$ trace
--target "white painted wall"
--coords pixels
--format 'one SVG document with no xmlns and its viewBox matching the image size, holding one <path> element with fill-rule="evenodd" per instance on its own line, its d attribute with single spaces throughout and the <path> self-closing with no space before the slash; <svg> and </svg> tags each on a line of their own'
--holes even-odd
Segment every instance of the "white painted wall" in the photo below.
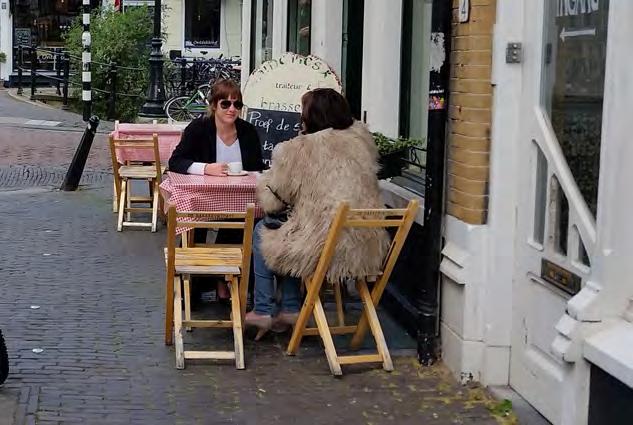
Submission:
<svg viewBox="0 0 633 425">
<path fill-rule="evenodd" d="M 446 242 L 442 264 L 442 339 L 443 359 L 459 380 L 466 381 L 472 378 L 486 385 L 506 385 L 509 379 L 510 343 L 512 316 L 512 285 L 514 269 L 515 219 L 516 192 L 518 185 L 516 173 L 516 145 L 521 140 L 519 136 L 520 104 L 515 100 L 521 96 L 522 66 L 505 64 L 505 44 L 510 41 L 521 41 L 523 32 L 523 1 L 497 2 L 497 15 L 493 43 L 493 111 L 491 135 L 489 206 L 487 225 L 477 226 L 470 225 L 447 215 L 444 234 Z"/>
<path fill-rule="evenodd" d="M 342 24 L 343 12 L 342 1 L 320 0 L 314 0 L 312 3 L 311 20 L 311 53 L 327 62 L 334 69 L 340 80 L 341 72 L 342 38 Z"/>
<path fill-rule="evenodd" d="M 401 39 L 402 1 L 365 0 L 363 56 L 361 118 L 366 115 L 368 125 L 372 131 L 379 131 L 389 136 L 397 136 L 399 123 L 399 102 Z"/>
<path fill-rule="evenodd" d="M 0 51 L 5 53 L 7 57 L 6 63 L 0 65 L 0 79 L 8 80 L 13 65 L 12 54 L 12 20 L 9 13 L 9 0 L 0 0 L 0 4 L 6 4 L 6 9 L 0 9 Z"/>
</svg>

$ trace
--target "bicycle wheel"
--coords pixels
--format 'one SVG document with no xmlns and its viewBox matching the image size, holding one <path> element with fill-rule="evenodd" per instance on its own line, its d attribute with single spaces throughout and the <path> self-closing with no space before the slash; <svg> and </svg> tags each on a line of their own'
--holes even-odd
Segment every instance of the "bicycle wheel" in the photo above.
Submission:
<svg viewBox="0 0 633 425">
<path fill-rule="evenodd" d="M 8 355 L 4 339 L 0 330 L 0 384 L 4 383 L 8 375 L 9 371 L 9 362 Z"/>
<path fill-rule="evenodd" d="M 179 96 L 169 100 L 165 106 L 165 111 L 168 117 L 175 121 L 186 122 L 190 121 L 201 116 L 204 112 L 200 110 L 200 105 L 190 101 L 190 97 L 186 96 Z"/>
</svg>

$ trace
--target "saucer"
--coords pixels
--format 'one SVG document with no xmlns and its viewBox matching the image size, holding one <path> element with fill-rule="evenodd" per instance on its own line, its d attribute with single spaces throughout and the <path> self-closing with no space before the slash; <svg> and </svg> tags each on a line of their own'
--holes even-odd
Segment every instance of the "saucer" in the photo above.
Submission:
<svg viewBox="0 0 633 425">
<path fill-rule="evenodd" d="M 248 175 L 248 172 L 243 170 L 244 171 L 242 171 L 238 173 L 227 172 L 227 175 L 230 176 L 244 176 Z"/>
</svg>

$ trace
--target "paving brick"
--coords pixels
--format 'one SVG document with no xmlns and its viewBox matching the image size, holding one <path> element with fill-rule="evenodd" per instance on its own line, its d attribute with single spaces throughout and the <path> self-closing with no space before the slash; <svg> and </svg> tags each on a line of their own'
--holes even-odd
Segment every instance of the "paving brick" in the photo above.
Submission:
<svg viewBox="0 0 633 425">
<path fill-rule="evenodd" d="M 283 351 L 290 335 L 272 336 L 256 343 L 248 335 L 245 342 L 247 370 L 237 371 L 231 363 L 188 362 L 186 370 L 175 370 L 173 349 L 162 344 L 164 272 L 162 249 L 166 240 L 164 228 L 155 234 L 143 231 L 115 232 L 115 217 L 111 211 L 111 178 L 107 170 L 107 151 L 100 147 L 91 152 L 86 186 L 74 193 L 52 190 L 76 145 L 41 132 L 28 133 L 36 139 L 9 147 L 7 141 L 24 134 L 24 130 L 0 128 L 0 212 L 4 220 L 0 230 L 0 269 L 4 275 L 0 283 L 0 318 L 10 354 L 11 374 L 5 386 L 19 394 L 14 425 L 37 424 L 251 424 L 262 425 L 284 423 L 321 424 L 347 424 L 494 423 L 485 406 L 487 399 L 469 397 L 470 392 L 481 389 L 459 386 L 442 365 L 424 369 L 411 357 L 395 357 L 395 372 L 390 374 L 373 367 L 348 367 L 342 380 L 331 377 L 318 339 L 308 337 L 296 357 L 287 357 Z M 230 333 L 199 329 L 186 336 L 189 343 L 206 349 L 232 344 Z M 45 350 L 39 354 L 30 351 L 37 346 Z M 13 156 L 6 160 L 3 151 Z"/>
</svg>

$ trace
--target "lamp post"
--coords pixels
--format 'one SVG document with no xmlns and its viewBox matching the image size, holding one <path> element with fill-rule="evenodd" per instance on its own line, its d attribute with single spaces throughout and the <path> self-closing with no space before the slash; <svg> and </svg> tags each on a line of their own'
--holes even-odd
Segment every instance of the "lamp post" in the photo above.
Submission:
<svg viewBox="0 0 633 425">
<path fill-rule="evenodd" d="M 142 107 L 140 115 L 144 117 L 159 118 L 165 116 L 163 108 L 165 100 L 165 93 L 163 77 L 163 61 L 161 48 L 162 44 L 161 37 L 161 0 L 154 0 L 154 33 L 151 43 L 152 49 L 150 55 L 150 78 L 146 101 Z"/>
</svg>

